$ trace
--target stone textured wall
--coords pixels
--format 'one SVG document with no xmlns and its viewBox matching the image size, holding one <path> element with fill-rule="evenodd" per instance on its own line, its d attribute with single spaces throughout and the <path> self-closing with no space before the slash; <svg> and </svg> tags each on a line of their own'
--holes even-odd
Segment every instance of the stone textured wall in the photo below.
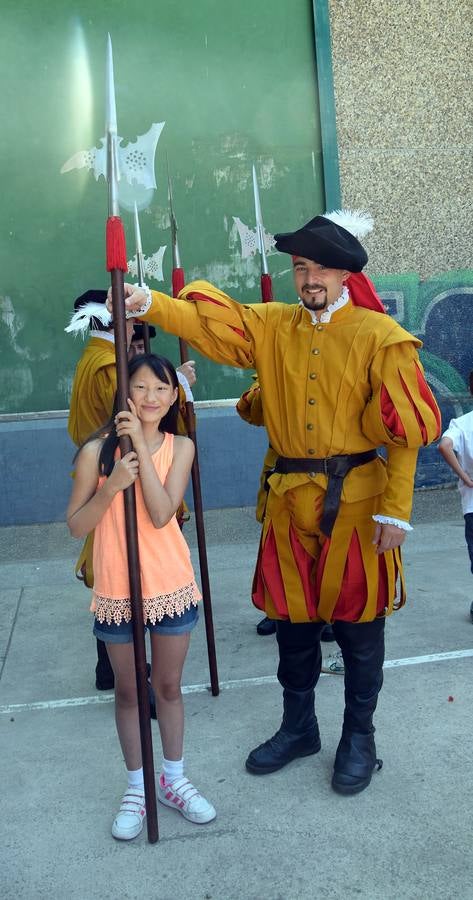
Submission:
<svg viewBox="0 0 473 900">
<path fill-rule="evenodd" d="M 365 241 L 370 257 L 368 272 L 382 275 L 414 271 L 423 279 L 435 273 L 472 268 L 473 144 L 473 94 L 471 90 L 473 54 L 473 0 L 351 0 L 330 0 L 331 33 L 342 194 L 344 206 L 368 208 L 375 220 L 375 232 Z"/>
</svg>

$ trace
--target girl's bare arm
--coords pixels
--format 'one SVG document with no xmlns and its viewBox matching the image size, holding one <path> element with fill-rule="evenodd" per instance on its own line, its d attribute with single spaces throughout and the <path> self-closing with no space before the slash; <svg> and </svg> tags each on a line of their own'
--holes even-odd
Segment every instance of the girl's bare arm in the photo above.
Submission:
<svg viewBox="0 0 473 900">
<path fill-rule="evenodd" d="M 78 456 L 73 488 L 67 511 L 67 524 L 73 537 L 82 538 L 88 535 L 97 525 L 110 505 L 116 493 L 124 489 L 134 482 L 138 474 L 138 460 L 135 452 L 131 452 L 116 462 L 113 471 L 98 491 L 97 487 L 99 478 L 98 459 L 102 443 L 101 441 L 92 441 L 83 447 Z"/>
<path fill-rule="evenodd" d="M 167 524 L 175 513 L 181 503 L 187 486 L 194 457 L 194 445 L 189 438 L 181 436 L 174 436 L 174 451 L 172 464 L 165 481 L 163 485 L 156 472 L 151 455 L 145 446 L 141 446 L 137 451 L 139 460 L 140 482 L 146 507 L 154 526 L 160 528 Z"/>
</svg>

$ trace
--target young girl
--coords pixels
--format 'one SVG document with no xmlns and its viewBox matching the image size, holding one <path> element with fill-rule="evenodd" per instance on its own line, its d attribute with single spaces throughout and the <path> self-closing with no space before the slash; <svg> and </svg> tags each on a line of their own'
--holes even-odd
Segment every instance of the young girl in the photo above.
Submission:
<svg viewBox="0 0 473 900">
<path fill-rule="evenodd" d="M 190 438 L 175 435 L 178 409 L 178 383 L 175 370 L 168 360 L 149 354 L 134 357 L 129 363 L 130 389 L 129 411 L 115 412 L 99 438 L 94 434 L 78 453 L 75 480 L 67 516 L 68 525 L 73 537 L 83 538 L 95 528 L 93 568 L 94 586 L 92 608 L 95 613 L 94 635 L 105 643 L 115 676 L 115 705 L 117 730 L 127 769 L 128 786 L 112 828 L 113 836 L 127 841 L 141 833 L 146 815 L 140 741 L 126 547 L 123 490 L 135 482 L 144 621 L 150 632 L 152 656 L 151 682 L 156 696 L 157 714 L 163 749 L 163 767 L 158 786 L 158 799 L 195 823 L 207 823 L 216 817 L 215 809 L 183 775 L 183 738 L 184 716 L 180 683 L 191 631 L 197 623 L 200 594 L 196 585 L 188 548 L 177 523 L 175 513 L 182 500 L 192 466 L 194 447 Z M 119 459 L 118 438 L 129 434 L 134 449 Z"/>
</svg>

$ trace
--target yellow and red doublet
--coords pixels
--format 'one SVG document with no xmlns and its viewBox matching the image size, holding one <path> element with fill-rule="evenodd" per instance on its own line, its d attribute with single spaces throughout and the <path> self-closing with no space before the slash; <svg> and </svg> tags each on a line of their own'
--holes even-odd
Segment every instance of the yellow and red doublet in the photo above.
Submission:
<svg viewBox="0 0 473 900">
<path fill-rule="evenodd" d="M 81 446 L 91 434 L 95 432 L 110 419 L 117 386 L 117 381 L 115 363 L 115 349 L 113 343 L 105 339 L 97 337 L 91 337 L 77 365 L 73 384 L 68 424 L 68 432 L 76 446 Z"/>
<path fill-rule="evenodd" d="M 340 619 L 350 621 L 369 621 L 405 603 L 400 549 L 377 555 L 373 542 L 373 513 L 407 522 L 410 516 L 417 452 L 440 434 L 440 413 L 425 379 L 417 351 L 422 343 L 386 315 L 347 303 L 333 312 L 330 321 L 313 324 L 310 314 L 303 306 L 278 303 L 241 305 L 206 282 L 193 282 L 180 293 L 178 300 L 152 291 L 152 306 L 142 318 L 186 339 L 197 350 L 217 362 L 257 370 L 264 420 L 271 446 L 278 456 L 318 459 L 341 454 L 355 454 L 385 446 L 388 460 L 377 459 L 351 470 L 344 480 L 340 509 L 330 539 L 325 539 L 319 527 L 328 478 L 322 473 L 272 474 L 253 589 L 253 602 L 270 617 L 300 622 Z"/>
</svg>

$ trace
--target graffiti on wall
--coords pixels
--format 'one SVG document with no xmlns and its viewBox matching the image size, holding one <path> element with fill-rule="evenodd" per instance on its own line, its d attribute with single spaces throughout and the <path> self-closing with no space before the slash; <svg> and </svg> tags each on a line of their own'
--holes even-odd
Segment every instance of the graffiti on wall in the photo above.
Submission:
<svg viewBox="0 0 473 900">
<path fill-rule="evenodd" d="M 452 418 L 458 417 L 471 410 L 473 401 L 468 388 L 469 374 L 473 369 L 473 342 L 471 338 L 471 320 L 473 309 L 473 270 L 456 270 L 431 277 L 423 282 L 413 273 L 373 278 L 379 293 L 390 314 L 407 330 L 419 337 L 424 342 L 420 354 L 428 381 L 435 394 L 441 410 L 444 429 Z M 416 481 L 418 487 L 452 483 L 452 473 L 442 463 L 436 450 L 433 446 L 423 451 Z"/>
</svg>

